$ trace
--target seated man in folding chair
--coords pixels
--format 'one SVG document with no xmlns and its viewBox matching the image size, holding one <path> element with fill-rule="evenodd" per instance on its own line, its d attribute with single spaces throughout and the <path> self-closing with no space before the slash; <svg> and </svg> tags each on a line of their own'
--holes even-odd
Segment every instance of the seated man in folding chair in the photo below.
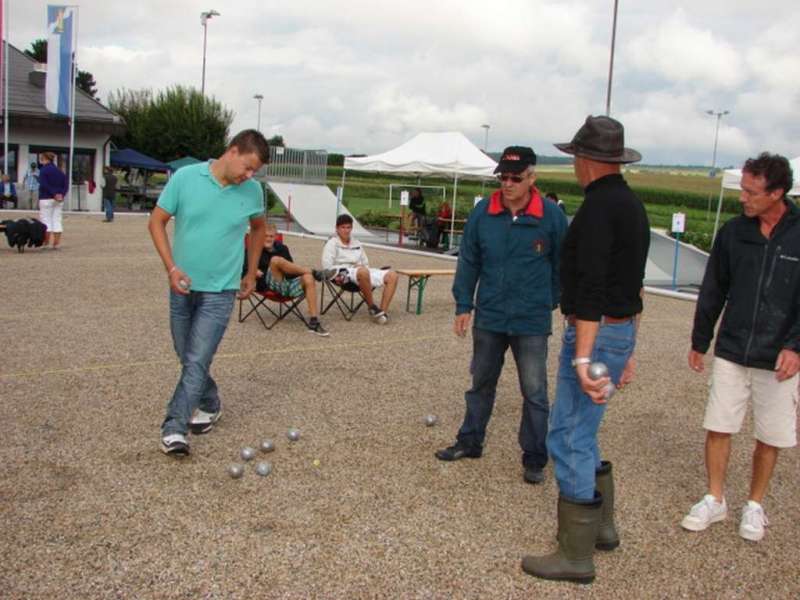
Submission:
<svg viewBox="0 0 800 600">
<path fill-rule="evenodd" d="M 321 336 L 328 336 L 329 332 L 320 324 L 315 281 L 322 281 L 325 276 L 331 277 L 335 275 L 335 271 L 328 272 L 315 270 L 295 264 L 287 246 L 281 242 L 276 240 L 277 229 L 274 223 L 267 223 L 265 229 L 264 246 L 260 257 L 256 283 L 256 291 L 262 293 L 272 291 L 289 298 L 297 298 L 305 293 L 309 314 L 308 331 Z M 247 256 L 245 256 L 244 269 L 247 265 Z"/>
<path fill-rule="evenodd" d="M 352 216 L 343 213 L 336 218 L 336 235 L 327 241 L 324 247 L 322 257 L 322 267 L 327 270 L 334 269 L 339 273 L 333 281 L 339 285 L 350 283 L 356 285 L 367 304 L 370 316 L 377 324 L 385 324 L 389 321 L 387 312 L 397 286 L 398 276 L 396 272 L 388 269 L 369 268 L 368 260 L 361 243 L 351 236 L 353 225 Z M 373 289 L 384 287 L 380 307 L 374 303 Z"/>
</svg>

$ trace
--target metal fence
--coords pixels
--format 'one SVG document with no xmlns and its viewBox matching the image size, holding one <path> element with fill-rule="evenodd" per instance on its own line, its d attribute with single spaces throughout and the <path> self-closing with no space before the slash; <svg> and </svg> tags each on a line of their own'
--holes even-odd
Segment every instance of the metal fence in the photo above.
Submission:
<svg viewBox="0 0 800 600">
<path fill-rule="evenodd" d="M 273 146 L 270 149 L 270 163 L 258 173 L 260 178 L 277 181 L 314 184 L 325 184 L 327 177 L 327 150 L 304 150 Z"/>
</svg>

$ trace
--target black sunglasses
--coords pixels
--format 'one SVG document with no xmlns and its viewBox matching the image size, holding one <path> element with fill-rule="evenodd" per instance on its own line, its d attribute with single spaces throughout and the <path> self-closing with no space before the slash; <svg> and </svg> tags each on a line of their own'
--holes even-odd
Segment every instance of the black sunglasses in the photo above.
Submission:
<svg viewBox="0 0 800 600">
<path fill-rule="evenodd" d="M 498 181 L 504 182 L 509 180 L 515 183 L 521 183 L 524 178 L 519 175 L 515 175 L 501 174 L 497 176 Z"/>
</svg>

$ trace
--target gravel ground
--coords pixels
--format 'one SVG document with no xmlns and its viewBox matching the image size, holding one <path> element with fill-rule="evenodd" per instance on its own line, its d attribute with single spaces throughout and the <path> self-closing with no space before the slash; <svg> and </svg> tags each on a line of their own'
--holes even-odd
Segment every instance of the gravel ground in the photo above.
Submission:
<svg viewBox="0 0 800 600">
<path fill-rule="evenodd" d="M 2 279 L 0 393 L 4 415 L 0 428 L 0 595 L 4 598 L 610 598 L 796 598 L 800 593 L 797 558 L 800 459 L 793 449 L 782 454 L 765 505 L 772 525 L 762 543 L 747 543 L 737 535 L 739 512 L 747 493 L 752 436 L 751 422 L 735 440 L 729 472 L 731 518 L 701 534 L 685 533 L 677 523 L 704 491 L 702 418 L 707 380 L 684 366 L 694 304 L 648 295 L 638 347 L 638 380 L 612 400 L 600 437 L 606 457 L 615 463 L 621 548 L 595 557 L 599 577 L 591 587 L 539 581 L 523 574 L 518 564 L 522 555 L 554 548 L 556 489 L 549 466 L 545 484 L 533 486 L 523 483 L 517 440 L 520 399 L 512 359 L 503 374 L 483 459 L 447 464 L 434 460 L 433 450 L 451 443 L 462 417 L 471 345 L 451 335 L 452 309 L 449 277 L 430 280 L 421 317 L 404 312 L 406 281 L 400 283 L 388 326 L 378 327 L 360 313 L 350 324 L 333 312 L 322 318 L 331 338 L 312 336 L 293 318 L 266 332 L 254 318 L 240 325 L 234 317 L 212 367 L 224 401 L 224 416 L 212 433 L 192 438 L 192 456 L 178 460 L 158 452 L 159 425 L 179 372 L 169 337 L 165 277 L 141 216 L 120 215 L 114 224 L 103 224 L 100 216 L 66 216 L 63 250 L 12 252 L 4 243 L 0 253 Z M 260 479 L 250 463 L 242 480 L 229 480 L 226 469 L 244 445 L 258 445 L 263 438 L 274 439 L 273 474 Z M 448 267 L 441 260 L 369 249 L 371 262 L 398 267 Z M 287 238 L 297 262 L 317 264 L 323 243 L 318 240 Z M 551 390 L 561 327 L 556 323 L 549 361 Z M 302 440 L 291 444 L 284 435 L 290 426 L 302 430 Z M 439 415 L 439 425 L 427 428 L 423 421 L 428 413 Z"/>
</svg>

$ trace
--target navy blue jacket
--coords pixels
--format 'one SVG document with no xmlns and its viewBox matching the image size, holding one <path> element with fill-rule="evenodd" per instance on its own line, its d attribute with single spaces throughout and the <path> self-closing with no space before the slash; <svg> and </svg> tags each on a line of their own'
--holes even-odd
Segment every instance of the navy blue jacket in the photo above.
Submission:
<svg viewBox="0 0 800 600">
<path fill-rule="evenodd" d="M 47 163 L 41 167 L 39 174 L 39 199 L 53 199 L 56 194 L 66 195 L 68 183 L 65 174 L 52 163 Z"/>
<path fill-rule="evenodd" d="M 559 277 L 560 248 L 567 226 L 566 217 L 555 203 L 543 201 L 538 189 L 533 188 L 529 203 L 522 213 L 515 217 L 504 207 L 500 190 L 478 203 L 469 216 L 459 250 L 458 266 L 452 290 L 456 303 L 456 314 L 463 314 L 475 310 L 474 326 L 478 328 L 511 335 L 549 335 L 552 328 L 552 311 L 558 305 L 560 292 Z"/>
</svg>

